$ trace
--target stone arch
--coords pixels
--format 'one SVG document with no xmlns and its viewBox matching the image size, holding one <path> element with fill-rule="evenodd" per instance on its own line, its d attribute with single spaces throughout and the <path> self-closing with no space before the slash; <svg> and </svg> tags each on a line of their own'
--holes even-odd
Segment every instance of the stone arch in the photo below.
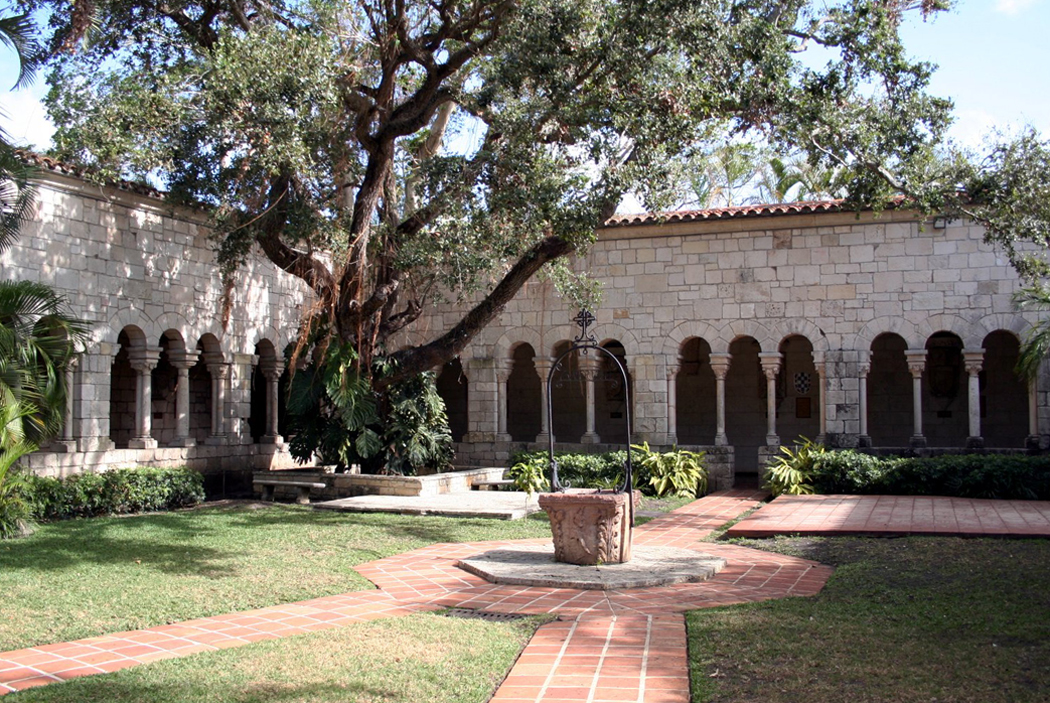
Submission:
<svg viewBox="0 0 1050 703">
<path fill-rule="evenodd" d="M 602 335 L 594 334 L 599 341 L 599 347 L 615 341 L 625 349 L 625 357 L 630 365 L 632 359 L 642 354 L 641 344 L 634 332 L 615 323 L 595 323 L 596 332 L 600 332 Z"/>
<path fill-rule="evenodd" d="M 683 344 L 693 338 L 703 339 L 710 345 L 719 340 L 721 329 L 705 321 L 695 320 L 689 320 L 679 324 L 664 338 L 661 353 L 665 359 L 678 359 L 680 355 Z"/>
<path fill-rule="evenodd" d="M 250 380 L 248 430 L 254 443 L 273 442 L 280 433 L 275 427 L 271 427 L 272 421 L 271 413 L 276 410 L 278 420 L 285 410 L 285 394 L 281 389 L 281 379 L 284 374 L 284 361 L 277 345 L 270 338 L 264 337 L 255 342 L 254 351 L 255 362 L 252 368 Z M 270 404 L 275 404 L 277 408 L 272 408 Z"/>
<path fill-rule="evenodd" d="M 914 347 L 914 343 L 897 331 L 884 331 L 874 336 L 863 350 L 869 352 L 870 365 L 867 379 L 868 399 L 868 434 L 874 447 L 908 447 L 913 425 L 912 400 L 912 382 L 907 363 L 906 350 Z"/>
<path fill-rule="evenodd" d="M 469 380 L 458 357 L 444 364 L 441 368 L 435 381 L 436 389 L 445 404 L 449 428 L 453 441 L 459 442 L 463 440 L 469 429 Z"/>
<path fill-rule="evenodd" d="M 140 311 L 128 308 L 119 310 L 110 316 L 106 324 L 99 332 L 98 342 L 102 343 L 119 344 L 118 338 L 122 332 L 141 336 L 144 345 L 146 339 L 152 339 L 158 336 L 154 331 L 153 320 Z"/>
<path fill-rule="evenodd" d="M 178 337 L 183 340 L 193 339 L 194 335 L 191 331 L 191 327 L 183 315 L 176 313 L 167 312 L 162 314 L 155 319 L 152 326 L 158 332 L 157 337 L 167 335 L 171 332 L 177 333 Z"/>
<path fill-rule="evenodd" d="M 129 447 L 138 430 L 137 424 L 138 414 L 138 372 L 132 367 L 132 357 L 144 355 L 148 347 L 148 338 L 143 329 L 135 324 L 129 324 L 117 330 L 114 342 L 117 348 L 113 355 L 110 368 L 109 411 L 110 438 L 116 448 L 125 449 Z"/>
<path fill-rule="evenodd" d="M 510 372 L 507 378 L 506 389 L 507 432 L 513 441 L 528 442 L 534 441 L 541 431 L 541 404 L 543 400 L 542 384 L 546 381 L 545 377 L 541 379 L 535 362 L 537 354 L 536 348 L 530 342 L 522 341 L 511 346 L 509 353 Z"/>
<path fill-rule="evenodd" d="M 820 434 L 820 384 L 813 356 L 814 342 L 803 334 L 791 333 L 782 338 L 777 349 L 781 356 L 776 385 L 777 417 L 777 431 L 783 440 L 793 440 L 801 436 L 814 440 Z"/>
<path fill-rule="evenodd" d="M 174 444 L 177 437 L 177 393 L 179 374 L 176 365 L 186 354 L 186 343 L 182 330 L 174 326 L 164 329 L 157 340 L 159 354 L 156 365 L 151 371 L 151 391 L 152 435 L 161 446 L 169 446 Z"/>
<path fill-rule="evenodd" d="M 929 447 L 965 447 L 968 434 L 968 384 L 963 355 L 963 349 L 976 347 L 980 339 L 975 344 L 954 330 L 937 329 L 925 341 L 926 357 L 922 380 L 922 428 Z"/>
<path fill-rule="evenodd" d="M 865 351 L 871 350 L 874 340 L 882 334 L 891 333 L 896 335 L 904 340 L 907 348 L 916 348 L 920 343 L 920 337 L 916 330 L 914 325 L 902 317 L 898 316 L 888 316 L 875 318 L 867 322 L 855 336 L 850 340 L 852 350 Z"/>
<path fill-rule="evenodd" d="M 494 345 L 494 356 L 499 361 L 510 361 L 515 348 L 523 343 L 528 343 L 536 354 L 540 353 L 543 348 L 541 335 L 534 329 L 526 327 L 520 327 L 505 331 Z"/>
<path fill-rule="evenodd" d="M 985 316 L 976 321 L 973 326 L 981 337 L 979 346 L 983 345 L 983 340 L 992 333 L 1002 331 L 1012 333 L 1019 341 L 1023 341 L 1024 334 L 1032 324 L 1021 315 L 1008 313 L 994 313 Z"/>
<path fill-rule="evenodd" d="M 733 320 L 721 328 L 718 348 L 713 347 L 712 351 L 719 352 L 728 352 L 731 345 L 739 339 L 750 337 L 758 343 L 762 351 L 776 351 L 777 341 L 766 326 L 755 320 Z"/>
<path fill-rule="evenodd" d="M 627 376 L 627 387 L 624 386 L 623 377 L 615 362 L 604 352 L 597 358 L 599 371 L 595 383 L 594 411 L 595 415 L 595 430 L 602 443 L 622 444 L 627 442 L 626 423 L 625 416 L 635 405 L 631 364 L 626 352 L 626 347 L 620 340 L 613 338 L 602 342 L 600 346 L 618 359 L 623 366 Z"/>
<path fill-rule="evenodd" d="M 959 338 L 964 348 L 977 348 L 984 337 L 979 326 L 959 316 L 948 313 L 943 313 L 925 318 L 916 325 L 918 348 L 922 348 L 934 334 L 943 332 L 952 334 Z"/>
<path fill-rule="evenodd" d="M 553 415 L 549 419 L 551 431 L 557 441 L 575 443 L 582 441 L 586 428 L 586 392 L 585 383 L 580 373 L 578 354 L 568 354 L 557 368 L 553 369 L 551 388 L 551 404 L 554 410 Z M 556 359 L 571 346 L 572 342 L 571 338 L 562 340 L 551 347 L 551 359 Z"/>
<path fill-rule="evenodd" d="M 221 418 L 213 418 L 218 403 L 214 393 L 215 387 L 213 371 L 218 372 L 218 367 L 225 364 L 226 356 L 223 352 L 218 336 L 210 332 L 205 332 L 196 340 L 195 347 L 199 353 L 198 359 L 189 372 L 190 408 L 190 435 L 198 444 L 202 444 L 210 437 L 222 434 Z M 218 408 L 219 413 L 224 409 Z"/>
<path fill-rule="evenodd" d="M 779 320 L 774 323 L 771 330 L 774 339 L 778 340 L 778 348 L 789 338 L 795 336 L 805 338 L 810 344 L 813 351 L 828 351 L 830 347 L 827 335 L 816 325 L 808 320 L 801 318 L 795 318 L 787 320 Z"/>
<path fill-rule="evenodd" d="M 681 342 L 676 353 L 676 373 L 671 383 L 675 383 L 675 413 L 677 442 L 682 445 L 713 445 L 715 441 L 717 418 L 715 375 L 710 364 L 711 345 L 709 340 L 700 336 L 690 336 Z"/>
<path fill-rule="evenodd" d="M 725 394 L 726 433 L 728 441 L 734 448 L 736 472 L 751 473 L 758 471 L 758 449 L 766 444 L 766 398 L 767 386 L 760 364 L 758 354 L 764 349 L 758 339 L 741 331 L 725 349 L 732 355 L 726 379 Z M 761 333 L 765 331 L 761 326 L 751 326 L 751 330 Z"/>
<path fill-rule="evenodd" d="M 988 333 L 980 345 L 984 350 L 981 370 L 979 374 L 981 435 L 985 446 L 991 448 L 1017 448 L 1025 446 L 1029 428 L 1028 381 L 1016 374 L 1015 369 L 1021 348 L 1021 336 L 1011 329 L 997 329 Z"/>
<path fill-rule="evenodd" d="M 544 331 L 541 337 L 540 346 L 535 347 L 538 353 L 540 349 L 546 349 L 552 359 L 557 356 L 556 351 L 561 345 L 567 346 L 572 344 L 572 340 L 579 334 L 579 328 L 573 325 L 563 325 L 556 326 Z M 552 343 L 546 340 L 557 340 Z"/>
</svg>

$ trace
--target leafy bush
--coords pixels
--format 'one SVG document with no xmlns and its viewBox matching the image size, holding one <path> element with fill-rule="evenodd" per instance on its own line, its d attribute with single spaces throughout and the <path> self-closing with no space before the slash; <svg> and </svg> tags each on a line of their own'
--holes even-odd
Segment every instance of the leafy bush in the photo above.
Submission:
<svg viewBox="0 0 1050 703">
<path fill-rule="evenodd" d="M 779 455 L 767 468 L 766 488 L 775 496 L 786 494 L 793 495 L 814 493 L 814 474 L 815 462 L 828 452 L 824 446 L 804 437 L 799 437 L 794 447 L 782 446 Z"/>
<path fill-rule="evenodd" d="M 33 449 L 33 445 L 16 444 L 0 451 L 0 540 L 27 535 L 31 531 L 30 522 L 32 507 L 27 479 L 17 465 L 19 459 Z"/>
<path fill-rule="evenodd" d="M 118 469 L 101 474 L 89 473 L 78 474 L 63 479 L 29 476 L 30 496 L 33 512 L 39 519 L 50 520 L 166 510 L 195 505 L 204 500 L 203 477 L 198 472 L 183 468 L 144 468 Z"/>
<path fill-rule="evenodd" d="M 515 486 L 518 490 L 530 493 L 536 493 L 550 490 L 550 483 L 548 474 L 549 468 L 549 462 L 546 454 L 534 453 L 513 464 L 507 473 L 508 477 L 515 482 Z"/>
<path fill-rule="evenodd" d="M 631 445 L 638 455 L 633 465 L 637 478 L 636 483 L 650 488 L 655 496 L 696 497 L 706 493 L 708 481 L 708 473 L 703 464 L 704 452 L 697 453 L 676 448 L 667 452 L 657 452 L 650 449 L 646 441 L 641 445 Z"/>
<path fill-rule="evenodd" d="M 558 464 L 559 480 L 563 486 L 587 488 L 614 488 L 622 482 L 627 453 L 624 450 L 599 454 L 556 453 L 555 457 Z M 542 465 L 542 475 L 546 484 L 549 479 L 548 452 L 544 451 L 520 452 L 513 455 L 511 460 L 512 468 L 518 464 L 537 462 L 536 467 Z"/>
<path fill-rule="evenodd" d="M 877 457 L 853 450 L 827 451 L 799 459 L 799 450 L 791 451 L 786 449 L 770 469 L 770 477 L 767 486 L 776 494 L 814 492 L 822 494 L 934 495 L 973 498 L 1050 500 L 1050 457 L 1041 456 L 968 454 L 931 457 Z"/>
<path fill-rule="evenodd" d="M 289 394 L 288 407 L 291 440 L 288 448 L 297 461 L 304 463 L 318 456 L 323 463 L 345 468 L 357 464 L 367 473 L 390 473 L 413 475 L 423 468 L 443 470 L 451 464 L 453 447 L 445 406 L 436 388 L 434 373 L 428 372 L 392 385 L 383 397 L 376 396 L 369 379 L 358 372 L 356 351 L 350 346 L 333 344 L 328 347 L 321 369 L 312 364 L 295 372 Z"/>
</svg>

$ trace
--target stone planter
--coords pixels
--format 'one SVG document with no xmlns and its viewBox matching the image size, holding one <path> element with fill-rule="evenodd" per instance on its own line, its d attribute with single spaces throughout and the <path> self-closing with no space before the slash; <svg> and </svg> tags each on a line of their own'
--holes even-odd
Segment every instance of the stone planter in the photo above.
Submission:
<svg viewBox="0 0 1050 703">
<path fill-rule="evenodd" d="M 595 565 L 624 563 L 630 560 L 632 536 L 631 513 L 628 497 L 632 494 L 605 492 L 593 489 L 568 489 L 563 492 L 540 494 L 539 504 L 547 513 L 550 519 L 555 553 L 555 561 L 580 565 Z M 633 498 L 637 500 L 637 491 Z"/>
</svg>

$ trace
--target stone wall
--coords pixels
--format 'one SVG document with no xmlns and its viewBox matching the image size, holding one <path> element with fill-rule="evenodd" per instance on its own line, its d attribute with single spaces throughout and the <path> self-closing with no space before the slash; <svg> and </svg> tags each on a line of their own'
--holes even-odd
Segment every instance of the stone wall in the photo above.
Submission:
<svg viewBox="0 0 1050 703">
<path fill-rule="evenodd" d="M 251 375 L 262 357 L 279 375 L 285 346 L 294 339 L 306 288 L 257 254 L 240 271 L 237 285 L 231 289 L 228 320 L 223 313 L 225 291 L 217 267 L 213 241 L 202 214 L 170 206 L 158 197 L 94 185 L 46 167 L 37 185 L 37 212 L 12 248 L 0 255 L 3 279 L 45 282 L 67 297 L 75 314 L 91 323 L 91 339 L 72 373 L 71 418 L 62 436 L 54 445 L 30 457 L 29 465 L 37 472 L 53 475 L 131 465 L 188 465 L 206 472 L 239 471 L 287 465 L 291 461 L 280 437 L 271 431 L 265 441 L 255 442 L 248 431 L 252 397 Z M 180 401 L 180 385 L 190 392 Z"/>
</svg>

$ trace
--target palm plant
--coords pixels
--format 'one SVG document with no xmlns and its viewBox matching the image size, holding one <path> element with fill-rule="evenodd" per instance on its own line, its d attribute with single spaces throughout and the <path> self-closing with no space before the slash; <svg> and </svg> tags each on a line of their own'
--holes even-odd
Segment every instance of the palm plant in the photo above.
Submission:
<svg viewBox="0 0 1050 703">
<path fill-rule="evenodd" d="M 44 284 L 28 281 L 0 282 L 0 410 L 5 410 L 2 419 L 5 425 L 0 433 L 0 449 L 5 451 L 19 440 L 39 444 L 53 436 L 61 429 L 66 402 L 65 371 L 76 352 L 76 345 L 85 341 L 88 330 L 86 323 L 71 316 L 66 299 Z"/>
<path fill-rule="evenodd" d="M 0 129 L 0 253 L 8 248 L 17 236 L 20 228 L 30 218 L 34 197 L 34 191 L 27 181 L 32 171 L 18 156 L 7 134 Z M 28 14 L 0 17 L 0 43 L 14 50 L 19 63 L 19 76 L 13 88 L 20 88 L 30 84 L 43 57 L 35 38 L 35 28 Z"/>
<path fill-rule="evenodd" d="M 1029 380 L 1037 378 L 1041 364 L 1050 354 L 1050 318 L 1043 317 L 1030 328 L 1024 338 L 1016 368 L 1017 375 Z M 1038 283 L 1018 290 L 1014 295 L 1014 304 L 1022 311 L 1028 310 L 1042 312 L 1050 311 L 1050 286 L 1044 283 Z"/>
</svg>

